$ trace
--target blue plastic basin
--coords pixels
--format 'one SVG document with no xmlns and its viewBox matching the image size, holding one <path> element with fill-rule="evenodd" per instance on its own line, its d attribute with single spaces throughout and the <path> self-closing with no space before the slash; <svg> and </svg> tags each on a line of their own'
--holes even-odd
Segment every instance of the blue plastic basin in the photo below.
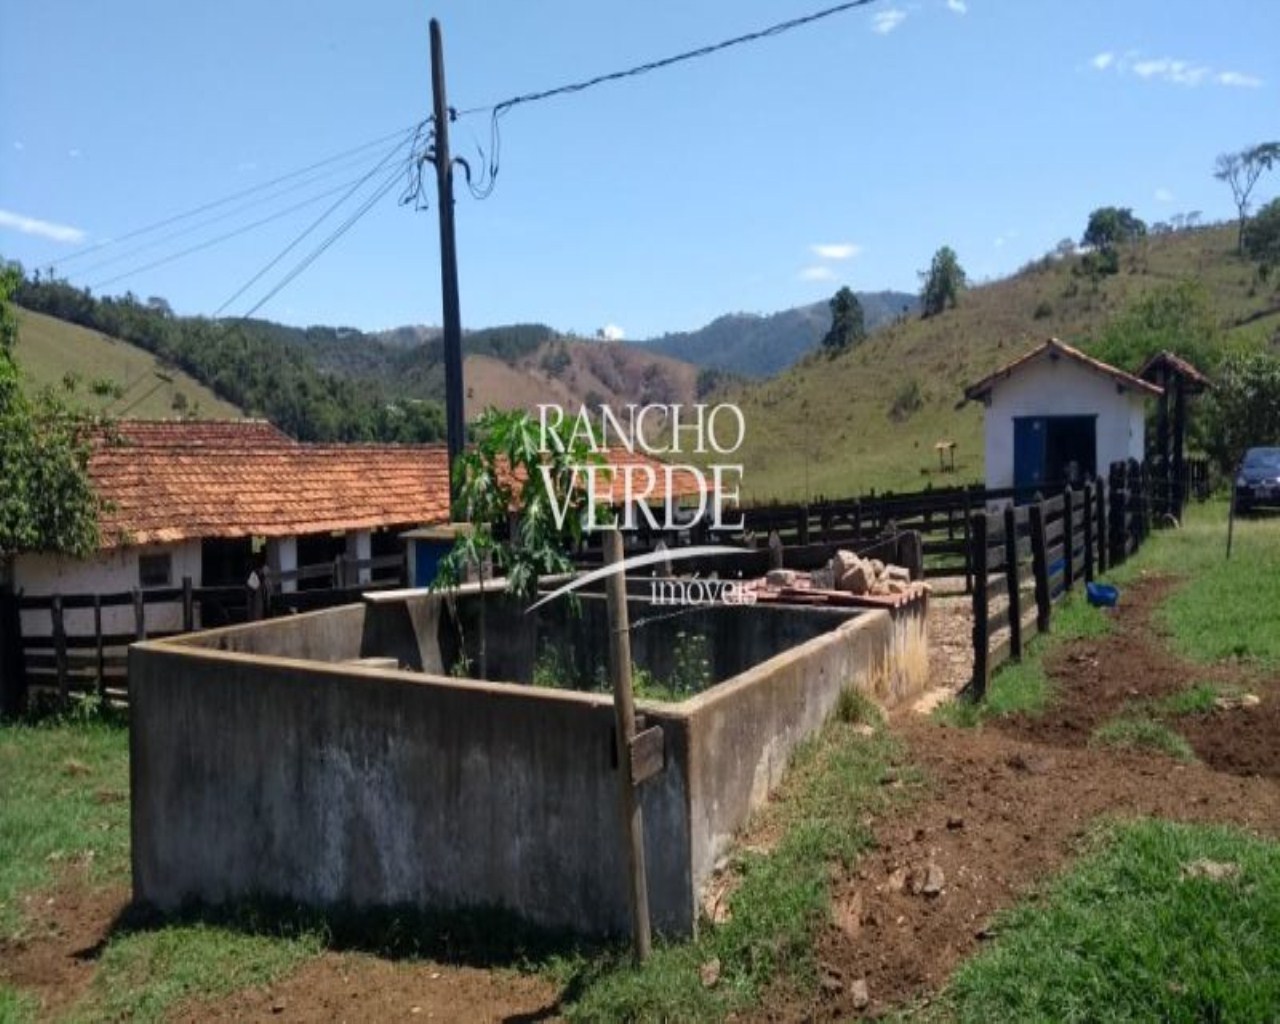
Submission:
<svg viewBox="0 0 1280 1024">
<path fill-rule="evenodd" d="M 1091 605 L 1099 607 L 1113 607 L 1118 603 L 1119 592 L 1118 588 L 1112 585 L 1098 582 L 1090 582 L 1086 587 L 1088 601 Z"/>
</svg>

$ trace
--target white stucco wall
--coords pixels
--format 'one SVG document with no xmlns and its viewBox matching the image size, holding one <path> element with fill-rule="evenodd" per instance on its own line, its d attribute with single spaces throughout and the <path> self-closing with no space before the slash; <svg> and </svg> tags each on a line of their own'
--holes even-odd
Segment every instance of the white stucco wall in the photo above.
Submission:
<svg viewBox="0 0 1280 1024">
<path fill-rule="evenodd" d="M 1128 389 L 1121 393 L 1115 380 L 1063 356 L 1053 361 L 1045 355 L 994 385 L 984 418 L 986 485 L 989 490 L 1014 486 L 1014 418 L 1026 416 L 1096 416 L 1096 463 L 1099 474 L 1105 474 L 1110 463 L 1131 458 L 1141 461 L 1144 456 L 1145 405 L 1148 396 Z"/>
<path fill-rule="evenodd" d="M 118 548 L 84 559 L 44 554 L 25 554 L 16 557 L 14 586 L 29 596 L 122 593 L 139 586 L 139 556 L 168 552 L 171 556 L 171 586 L 180 587 L 184 576 L 190 576 L 195 586 L 201 583 L 201 544 L 197 539 L 176 544 Z M 182 626 L 181 603 L 146 606 L 147 630 L 162 631 L 180 630 Z M 134 610 L 128 606 L 102 609 L 103 631 L 111 633 L 130 632 L 134 627 Z M 74 609 L 64 612 L 64 622 L 68 635 L 87 635 L 93 633 L 93 613 L 91 609 Z M 25 636 L 50 635 L 51 621 L 47 611 L 23 611 L 22 626 Z"/>
</svg>

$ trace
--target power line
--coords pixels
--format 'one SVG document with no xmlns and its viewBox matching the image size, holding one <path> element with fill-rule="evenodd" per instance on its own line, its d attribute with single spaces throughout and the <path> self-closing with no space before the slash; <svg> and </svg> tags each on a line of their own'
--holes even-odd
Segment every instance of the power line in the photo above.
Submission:
<svg viewBox="0 0 1280 1024">
<path fill-rule="evenodd" d="M 422 129 L 423 123 L 413 127 L 411 136 L 407 134 L 364 175 L 267 263 L 246 281 L 214 311 L 213 317 L 221 315 L 227 308 L 271 270 L 365 184 L 389 163 L 409 143 L 411 147 L 407 163 L 412 166 L 415 151 L 413 145 Z M 392 180 L 402 172 L 403 167 L 397 167 Z"/>
<path fill-rule="evenodd" d="M 387 194 L 394 188 L 406 168 L 398 166 L 370 197 L 347 218 L 339 227 L 297 264 L 269 291 L 259 301 L 243 314 L 242 319 L 248 319 L 302 273 L 335 243 Z M 409 163 L 413 163 L 414 155 L 411 155 Z"/>
<path fill-rule="evenodd" d="M 491 193 L 499 168 L 500 133 L 499 122 L 502 116 L 517 106 L 580 92 L 604 84 L 642 75 L 679 64 L 703 58 L 728 49 L 769 38 L 870 4 L 877 0 L 849 0 L 815 12 L 780 22 L 759 30 L 639 65 L 552 88 L 521 94 L 488 106 L 473 107 L 460 111 L 451 111 L 451 119 L 486 112 L 491 113 L 491 135 L 490 156 L 483 182 L 473 185 L 469 166 L 463 161 L 468 186 L 477 198 L 485 198 Z"/>
<path fill-rule="evenodd" d="M 341 185 L 311 197 L 233 230 L 130 269 L 90 285 L 91 290 L 96 290 L 154 268 L 162 266 L 247 233 L 269 223 L 278 220 L 326 198 L 344 189 L 348 185 Z M 366 179 L 361 178 L 357 183 Z"/>
<path fill-rule="evenodd" d="M 352 147 L 299 169 L 206 203 L 128 232 L 120 236 L 82 248 L 63 257 L 54 266 L 59 266 L 105 247 L 121 243 L 189 218 L 292 179 L 356 154 L 380 145 L 411 130 L 417 126 L 408 126 Z"/>
<path fill-rule="evenodd" d="M 101 260 L 76 272 L 80 275 L 87 275 L 178 239 L 235 218 L 240 214 L 333 177 L 340 173 L 350 173 L 355 162 L 349 155 L 321 173 L 308 177 L 282 188 L 240 204 L 214 216 L 180 228 Z M 350 181 L 320 195 L 325 196 L 350 184 Z"/>
</svg>

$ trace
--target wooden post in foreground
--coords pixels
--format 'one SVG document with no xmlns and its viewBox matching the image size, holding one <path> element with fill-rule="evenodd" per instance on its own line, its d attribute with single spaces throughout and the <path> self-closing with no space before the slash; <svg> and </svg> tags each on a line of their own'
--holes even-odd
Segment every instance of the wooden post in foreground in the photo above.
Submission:
<svg viewBox="0 0 1280 1024">
<path fill-rule="evenodd" d="M 633 777 L 632 744 L 635 734 L 635 719 L 632 689 L 631 660 L 625 574 L 620 571 L 608 577 L 606 594 L 609 630 L 610 674 L 614 698 L 619 804 L 626 836 L 628 868 L 628 891 L 632 922 L 633 951 L 637 962 L 646 961 L 652 949 L 644 849 L 643 821 Z M 610 529 L 602 533 L 605 565 L 616 565 L 624 559 L 622 537 L 618 529 Z"/>
</svg>

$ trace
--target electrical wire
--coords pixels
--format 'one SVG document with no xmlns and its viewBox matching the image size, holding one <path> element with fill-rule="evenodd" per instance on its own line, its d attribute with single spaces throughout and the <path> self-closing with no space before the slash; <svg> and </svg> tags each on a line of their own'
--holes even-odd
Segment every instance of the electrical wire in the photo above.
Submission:
<svg viewBox="0 0 1280 1024">
<path fill-rule="evenodd" d="M 372 178 L 387 166 L 406 145 L 410 146 L 409 164 L 413 162 L 416 144 L 422 130 L 423 122 L 410 129 L 411 134 L 401 133 L 403 137 L 364 175 L 267 263 L 247 280 L 215 310 L 213 317 L 220 316 L 226 309 L 270 271 L 330 216 L 353 196 Z M 394 174 L 398 177 L 404 168 L 398 166 Z"/>
<path fill-rule="evenodd" d="M 399 165 L 379 186 L 377 190 L 360 205 L 346 220 L 295 266 L 269 291 L 242 315 L 241 319 L 248 319 L 253 315 L 309 267 L 361 219 L 386 195 L 394 188 L 406 168 Z M 416 154 L 412 154 L 406 164 L 413 164 Z"/>
<path fill-rule="evenodd" d="M 184 226 L 92 264 L 75 273 L 82 276 L 90 274 L 176 240 L 233 219 L 240 214 L 334 177 L 339 174 L 351 173 L 357 161 L 348 155 L 324 171 L 303 179 L 285 187 L 242 203 L 212 217 Z M 320 195 L 326 196 L 350 184 L 349 181 Z"/>
<path fill-rule="evenodd" d="M 371 149 L 414 129 L 417 126 L 408 126 L 347 149 L 297 170 L 286 173 L 263 183 L 240 190 L 216 200 L 209 201 L 191 209 L 177 213 L 119 236 L 82 248 L 62 257 L 54 266 L 57 267 L 109 246 L 121 243 L 189 218 L 329 165 L 349 156 Z"/>
<path fill-rule="evenodd" d="M 485 112 L 490 112 L 490 152 L 484 174 L 478 184 L 473 184 L 469 165 L 462 161 L 468 187 L 476 198 L 483 199 L 492 193 L 500 165 L 500 120 L 508 112 L 518 106 L 576 93 L 604 84 L 639 76 L 679 64 L 703 58 L 728 49 L 769 38 L 857 8 L 868 6 L 877 0 L 847 0 L 841 3 L 801 16 L 776 23 L 765 28 L 653 61 L 560 86 L 518 95 L 488 106 L 479 106 L 458 111 L 450 109 L 450 120 Z"/>
<path fill-rule="evenodd" d="M 162 266 L 247 233 L 264 225 L 280 219 L 307 207 L 347 188 L 345 184 L 304 200 L 233 230 L 127 270 L 90 285 L 91 290 L 96 290 L 154 268 Z M 366 179 L 356 179 L 358 184 Z"/>
</svg>

